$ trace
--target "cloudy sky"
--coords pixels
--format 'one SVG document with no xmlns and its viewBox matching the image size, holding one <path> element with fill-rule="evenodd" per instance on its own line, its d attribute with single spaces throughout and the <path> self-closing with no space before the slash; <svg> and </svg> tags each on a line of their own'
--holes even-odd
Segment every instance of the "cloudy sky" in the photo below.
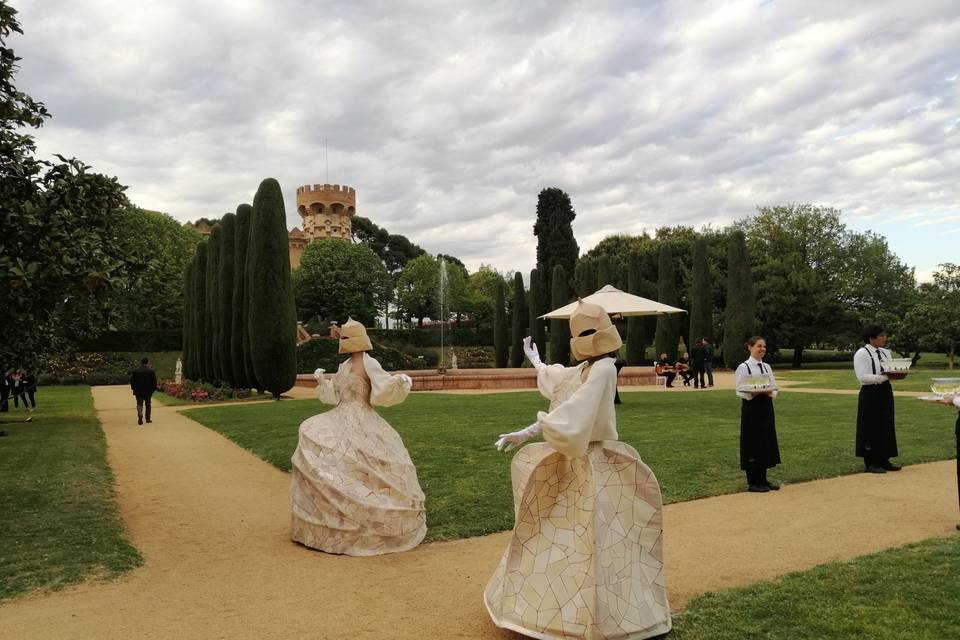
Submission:
<svg viewBox="0 0 960 640">
<path fill-rule="evenodd" d="M 485 0 L 476 2 L 252 0 L 14 0 L 26 34 L 11 41 L 22 60 L 18 86 L 46 103 L 54 117 L 37 135 L 40 153 L 78 156 L 99 171 L 118 176 L 135 203 L 185 220 L 219 215 L 250 199 L 262 177 L 276 177 L 286 192 L 289 227 L 296 226 L 295 187 L 325 181 L 356 187 L 359 213 L 433 251 L 459 255 L 471 269 L 485 262 L 505 271 L 531 268 L 535 254 L 532 230 L 537 193 L 553 185 L 570 193 L 577 213 L 574 229 L 583 251 L 610 233 L 637 233 L 664 225 L 719 225 L 752 214 L 757 206 L 804 201 L 841 208 L 850 227 L 885 234 L 894 250 L 923 277 L 940 262 L 960 260 L 960 5 L 956 0 L 879 1 L 587 2 Z"/>
</svg>

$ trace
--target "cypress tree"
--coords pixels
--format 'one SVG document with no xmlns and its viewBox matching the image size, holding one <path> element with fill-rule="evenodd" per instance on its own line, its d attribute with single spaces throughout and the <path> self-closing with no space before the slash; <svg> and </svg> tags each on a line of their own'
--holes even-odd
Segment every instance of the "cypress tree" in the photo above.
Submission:
<svg viewBox="0 0 960 640">
<path fill-rule="evenodd" d="M 268 178 L 261 183 L 254 198 L 249 234 L 247 262 L 248 292 L 248 318 L 251 354 L 255 375 L 261 390 L 269 391 L 279 401 L 281 394 L 294 387 L 296 379 L 296 317 L 290 270 L 288 238 L 283 193 L 276 179 Z"/>
<path fill-rule="evenodd" d="M 533 230 L 537 240 L 537 267 L 544 278 L 546 291 L 553 291 L 552 279 L 556 265 L 562 265 L 567 276 L 573 275 L 579 253 L 579 248 L 572 231 L 572 222 L 576 216 L 569 196 L 559 188 L 546 188 L 539 193 L 536 211 L 536 220 Z M 569 290 L 569 282 L 564 286 Z"/>
<path fill-rule="evenodd" d="M 597 262 L 596 279 L 596 291 L 609 284 L 613 285 L 612 261 L 609 255 L 604 254 L 600 256 Z"/>
<path fill-rule="evenodd" d="M 218 351 L 220 327 L 219 286 L 219 269 L 221 253 L 221 228 L 219 224 L 212 229 L 208 243 L 205 310 L 206 314 L 207 340 L 205 351 L 206 360 L 211 382 L 217 383 L 223 379 Z"/>
<path fill-rule="evenodd" d="M 645 356 L 646 339 L 644 317 L 629 317 L 627 323 L 627 347 L 626 356 L 628 365 L 640 365 Z M 628 257 L 628 292 L 634 295 L 640 295 L 642 278 L 641 265 L 641 256 L 633 251 Z"/>
<path fill-rule="evenodd" d="M 183 374 L 187 379 L 191 378 L 192 366 L 190 361 L 192 346 L 191 341 L 192 289 L 193 259 L 184 267 L 183 284 L 183 307 L 182 338 L 181 359 L 183 366 Z"/>
<path fill-rule="evenodd" d="M 241 389 L 256 386 L 250 354 L 247 327 L 247 272 L 246 268 L 250 218 L 252 207 L 248 204 L 242 204 L 237 207 L 234 237 L 234 280 L 233 289 L 230 352 L 237 384 Z"/>
<path fill-rule="evenodd" d="M 223 216 L 221 223 L 221 250 L 218 280 L 219 284 L 218 299 L 219 327 L 217 353 L 220 360 L 220 368 L 224 379 L 233 387 L 241 386 L 234 366 L 231 347 L 233 312 L 233 296 L 235 261 L 235 242 L 236 216 L 232 213 L 228 213 Z"/>
<path fill-rule="evenodd" d="M 676 278 L 672 248 L 665 243 L 660 247 L 658 263 L 658 302 L 673 306 L 677 306 Z M 656 356 L 662 353 L 666 353 L 671 363 L 676 361 L 679 339 L 679 320 L 675 314 L 662 314 L 657 316 L 655 339 Z"/>
<path fill-rule="evenodd" d="M 546 356 L 546 332 L 545 321 L 538 317 L 549 311 L 546 307 L 546 297 L 542 280 L 539 270 L 532 269 L 530 276 L 529 317 L 529 333 L 542 356 Z"/>
<path fill-rule="evenodd" d="M 693 253 L 692 279 L 689 297 L 690 308 L 689 319 L 689 330 L 687 342 L 688 347 L 692 347 L 700 339 L 711 336 L 713 327 L 712 312 L 712 290 L 707 259 L 707 248 L 706 239 L 699 238 L 694 242 Z"/>
<path fill-rule="evenodd" d="M 508 335 L 505 302 L 504 285 L 503 281 L 498 279 L 495 289 L 494 302 L 494 332 L 495 366 L 498 368 L 506 368 L 508 361 Z"/>
<path fill-rule="evenodd" d="M 521 367 L 524 359 L 522 342 L 526 334 L 526 327 L 528 319 L 527 303 L 522 275 L 516 271 L 514 279 L 513 314 L 512 321 L 512 340 L 510 356 L 510 367 Z"/>
<path fill-rule="evenodd" d="M 550 353 L 552 362 L 568 366 L 570 359 L 570 338 L 569 323 L 567 319 L 552 319 L 550 323 Z M 556 309 L 565 305 L 570 301 L 570 297 L 566 274 L 562 265 L 558 264 L 554 267 L 552 280 L 551 297 L 552 309 Z"/>
<path fill-rule="evenodd" d="M 732 233 L 728 247 L 727 262 L 728 275 L 727 282 L 727 296 L 724 323 L 724 332 L 722 348 L 724 361 L 727 367 L 736 367 L 745 357 L 745 343 L 754 330 L 754 317 L 755 305 L 751 266 L 743 232 L 738 230 Z"/>
<path fill-rule="evenodd" d="M 575 278 L 576 284 L 577 295 L 582 298 L 592 294 L 596 291 L 596 284 L 595 261 L 587 257 L 583 257 L 577 263 Z"/>
<path fill-rule="evenodd" d="M 206 278 L 208 247 L 208 241 L 206 240 L 198 244 L 196 251 L 194 275 L 194 311 L 193 315 L 194 329 L 194 368 L 197 379 L 210 381 L 210 374 L 206 357 L 206 353 L 208 338 L 208 327 L 206 319 Z"/>
</svg>

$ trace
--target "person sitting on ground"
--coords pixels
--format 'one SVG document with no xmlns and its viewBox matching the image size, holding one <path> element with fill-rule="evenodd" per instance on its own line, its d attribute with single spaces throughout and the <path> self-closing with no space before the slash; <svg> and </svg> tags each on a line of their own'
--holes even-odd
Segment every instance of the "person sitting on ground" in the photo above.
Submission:
<svg viewBox="0 0 960 640">
<path fill-rule="evenodd" d="M 669 359 L 666 353 L 661 353 L 659 358 L 655 365 L 655 374 L 666 378 L 665 387 L 672 388 L 672 383 L 676 376 L 676 373 L 673 366 L 669 364 Z"/>
<path fill-rule="evenodd" d="M 157 388 L 157 380 L 155 372 L 149 365 L 149 359 L 145 357 L 141 359 L 141 366 L 131 371 L 130 385 L 136 400 L 138 420 L 138 425 L 144 425 L 144 416 L 147 423 L 151 423 L 151 406 L 152 396 Z"/>
<path fill-rule="evenodd" d="M 675 373 L 682 378 L 684 386 L 690 386 L 690 379 L 694 376 L 690 370 L 690 353 L 685 351 L 675 364 Z"/>
</svg>

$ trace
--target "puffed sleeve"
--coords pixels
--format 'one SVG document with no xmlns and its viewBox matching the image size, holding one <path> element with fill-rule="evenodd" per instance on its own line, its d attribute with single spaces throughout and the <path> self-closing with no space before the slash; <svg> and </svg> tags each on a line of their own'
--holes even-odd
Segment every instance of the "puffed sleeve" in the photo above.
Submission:
<svg viewBox="0 0 960 640">
<path fill-rule="evenodd" d="M 565 367 L 560 364 L 545 365 L 537 371 L 537 383 L 540 393 L 547 399 L 551 401 L 555 399 L 558 387 L 567 379 L 572 375 L 579 375 L 579 367 Z"/>
<path fill-rule="evenodd" d="M 613 361 L 609 359 L 598 360 L 592 367 L 586 382 L 576 390 L 572 396 L 549 412 L 538 412 L 537 424 L 541 427 L 544 439 L 559 452 L 571 457 L 583 456 L 586 452 L 593 432 L 594 423 L 601 403 L 611 401 L 608 391 L 611 385 L 615 385 L 616 371 Z"/>
<path fill-rule="evenodd" d="M 385 371 L 377 360 L 365 353 L 363 358 L 364 366 L 371 383 L 371 392 L 370 401 L 371 405 L 387 407 L 399 404 L 405 400 L 412 387 L 412 379 L 404 374 L 390 374 Z"/>
<path fill-rule="evenodd" d="M 317 396 L 320 401 L 326 404 L 335 405 L 339 405 L 339 395 L 334 382 L 336 375 L 325 375 L 318 381 L 317 392 Z M 338 369 L 338 373 L 343 367 L 348 361 L 341 364 Z"/>
</svg>

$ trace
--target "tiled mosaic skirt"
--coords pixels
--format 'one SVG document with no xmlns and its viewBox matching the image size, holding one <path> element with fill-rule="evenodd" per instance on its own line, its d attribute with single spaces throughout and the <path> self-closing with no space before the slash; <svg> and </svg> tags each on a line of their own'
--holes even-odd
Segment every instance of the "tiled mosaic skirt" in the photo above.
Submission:
<svg viewBox="0 0 960 640">
<path fill-rule="evenodd" d="M 484 593 L 485 604 L 495 624 L 535 638 L 642 639 L 666 633 L 671 627 L 662 554 L 662 499 L 658 481 L 633 448 L 619 441 L 592 442 L 586 455 L 568 459 L 544 442 L 523 447 L 513 459 L 512 470 L 516 524 L 509 544 Z"/>
<path fill-rule="evenodd" d="M 362 403 L 345 403 L 326 413 L 311 417 L 300 425 L 298 448 L 292 459 L 291 498 L 292 502 L 291 537 L 304 545 L 330 553 L 366 556 L 409 550 L 421 543 L 426 531 L 424 496 L 418 482 L 416 470 L 400 437 L 370 406 Z"/>
</svg>

